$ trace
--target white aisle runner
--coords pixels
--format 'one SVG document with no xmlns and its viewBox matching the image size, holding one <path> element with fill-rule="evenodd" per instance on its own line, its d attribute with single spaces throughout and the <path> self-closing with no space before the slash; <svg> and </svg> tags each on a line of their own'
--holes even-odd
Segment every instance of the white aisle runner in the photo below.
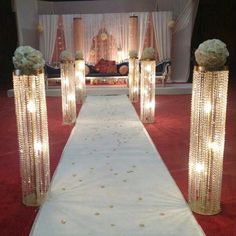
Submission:
<svg viewBox="0 0 236 236">
<path fill-rule="evenodd" d="M 118 96 L 88 96 L 81 110 L 75 126 L 67 143 L 53 179 L 49 195 L 39 212 L 32 229 L 31 235 L 38 236 L 160 236 L 187 236 L 204 235 L 203 231 L 194 218 L 178 188 L 169 173 L 145 130 L 128 98 L 124 95 Z"/>
</svg>

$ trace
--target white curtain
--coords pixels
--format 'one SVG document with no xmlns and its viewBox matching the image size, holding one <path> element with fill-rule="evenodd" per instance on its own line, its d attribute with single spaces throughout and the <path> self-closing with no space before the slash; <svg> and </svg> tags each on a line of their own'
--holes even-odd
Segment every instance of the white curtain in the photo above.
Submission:
<svg viewBox="0 0 236 236">
<path fill-rule="evenodd" d="M 171 31 L 169 27 L 168 28 L 168 23 L 172 18 L 172 12 L 152 12 L 153 25 L 154 29 L 155 39 L 158 50 L 159 58 L 160 62 L 161 61 L 165 59 L 170 59 L 171 57 Z"/>
<path fill-rule="evenodd" d="M 84 55 L 85 59 L 88 63 L 90 55 L 90 48 L 92 44 L 93 37 L 97 35 L 102 25 L 103 17 L 103 15 L 101 14 L 82 14 L 81 16 L 84 26 Z"/>
<path fill-rule="evenodd" d="M 147 12 L 139 12 L 134 14 L 137 16 L 138 16 L 138 28 L 139 34 L 138 32 L 139 37 L 138 50 L 138 56 L 140 59 L 143 51 L 145 37 L 147 30 L 148 23 L 148 19 L 149 13 Z"/>
<path fill-rule="evenodd" d="M 66 50 L 71 51 L 72 53 L 74 52 L 74 48 L 73 33 L 73 15 L 64 15 L 62 16 L 63 18 L 64 31 L 65 41 L 65 46 Z"/>
<path fill-rule="evenodd" d="M 176 23 L 174 30 L 173 28 L 172 41 L 172 51 L 171 55 L 172 69 L 172 81 L 177 82 L 187 82 L 189 77 L 190 69 L 190 60 L 191 40 L 192 32 L 197 11 L 199 2 L 199 0 L 181 0 L 177 1 L 169 0 L 157 0 L 158 4 L 158 10 L 160 11 L 173 10 L 173 17 Z"/>
<path fill-rule="evenodd" d="M 40 26 L 41 24 L 43 28 L 43 32 L 40 34 L 39 45 L 40 51 L 41 51 L 47 63 L 51 63 L 53 55 L 56 37 L 57 32 L 58 16 L 59 15 L 41 15 L 39 16 L 39 20 Z"/>
<path fill-rule="evenodd" d="M 176 25 L 173 32 L 173 56 L 172 77 L 175 81 L 182 82 L 187 82 L 189 77 L 190 71 L 190 67 L 191 45 L 191 38 L 196 14 L 198 6 L 198 0 L 189 0 L 176 20 Z"/>
<path fill-rule="evenodd" d="M 125 13 L 115 13 L 113 14 L 104 14 L 104 26 L 111 35 L 116 39 L 117 47 L 121 49 L 120 54 L 120 60 L 128 59 L 128 26 L 129 14 Z"/>
</svg>

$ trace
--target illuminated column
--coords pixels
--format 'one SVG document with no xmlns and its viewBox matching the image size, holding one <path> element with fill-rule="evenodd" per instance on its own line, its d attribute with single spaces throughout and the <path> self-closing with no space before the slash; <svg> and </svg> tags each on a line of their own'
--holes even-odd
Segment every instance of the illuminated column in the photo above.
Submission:
<svg viewBox="0 0 236 236">
<path fill-rule="evenodd" d="M 74 51 L 83 51 L 83 37 L 84 33 L 83 30 L 82 18 L 74 18 L 73 21 L 73 25 L 74 41 Z"/>
<path fill-rule="evenodd" d="M 140 118 L 143 123 L 153 123 L 155 119 L 155 70 L 156 62 L 153 60 L 144 60 L 142 61 L 141 62 L 141 84 L 140 105 L 140 112 L 141 118 Z"/>
<path fill-rule="evenodd" d="M 139 60 L 135 58 L 130 58 L 129 61 L 129 76 L 128 74 L 129 80 L 129 98 L 131 102 L 138 102 L 139 98 Z"/>
<path fill-rule="evenodd" d="M 74 69 L 74 62 L 70 61 L 66 62 L 61 63 L 61 85 L 62 103 L 63 123 L 66 124 L 71 124 L 75 123 L 76 117 L 76 101 L 75 88 Z"/>
<path fill-rule="evenodd" d="M 85 61 L 83 60 L 75 60 L 75 75 L 76 93 L 76 100 L 78 104 L 82 104 L 85 100 L 86 94 L 85 74 Z"/>
<path fill-rule="evenodd" d="M 129 42 L 128 47 L 129 51 L 132 50 L 138 50 L 138 39 L 139 41 L 138 32 L 138 17 L 136 16 L 130 16 L 129 19 Z"/>
<path fill-rule="evenodd" d="M 44 74 L 43 73 L 36 75 L 23 75 L 13 74 L 13 82 L 15 101 L 15 108 L 17 121 L 18 137 L 20 160 L 20 169 L 22 185 L 22 190 L 23 204 L 30 206 L 39 206 L 42 202 L 48 190 L 50 182 L 49 150 L 48 139 L 48 129 L 47 112 L 45 90 Z"/>
<path fill-rule="evenodd" d="M 222 169 L 224 148 L 225 132 L 226 108 L 227 102 L 228 70 L 216 71 L 207 71 L 202 67 L 195 67 L 193 77 L 191 116 L 190 144 L 189 161 L 189 203 L 192 210 L 197 213 L 205 215 L 212 215 L 220 212 L 221 187 L 222 183 Z"/>
</svg>

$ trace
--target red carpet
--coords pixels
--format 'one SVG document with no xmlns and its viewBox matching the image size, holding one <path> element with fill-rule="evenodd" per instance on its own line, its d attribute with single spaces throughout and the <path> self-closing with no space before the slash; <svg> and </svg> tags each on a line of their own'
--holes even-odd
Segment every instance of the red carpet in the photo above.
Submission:
<svg viewBox="0 0 236 236">
<path fill-rule="evenodd" d="M 33 207 L 25 207 L 21 202 L 21 188 L 19 172 L 19 163 L 15 113 L 14 102 L 14 98 L 6 98 L 6 91 L 0 91 L 0 116 L 1 120 L 0 127 L 1 136 L 0 145 L 0 213 L 0 236 L 28 236 L 38 209 Z M 169 170 L 186 199 L 187 199 L 187 187 L 189 134 L 190 109 L 191 99 L 191 95 L 166 96 L 157 96 L 156 121 L 154 124 L 146 125 L 147 130 L 152 138 Z M 229 92 L 226 134 L 224 165 L 222 197 L 222 212 L 215 216 L 205 216 L 195 215 L 207 236 L 236 236 L 236 152 L 234 146 L 236 139 L 236 86 L 230 86 Z M 47 98 L 50 148 L 51 170 L 51 174 L 54 172 L 62 152 L 64 146 L 69 136 L 72 126 L 63 126 L 61 115 L 61 98 Z M 138 105 L 135 105 L 138 112 Z"/>
</svg>

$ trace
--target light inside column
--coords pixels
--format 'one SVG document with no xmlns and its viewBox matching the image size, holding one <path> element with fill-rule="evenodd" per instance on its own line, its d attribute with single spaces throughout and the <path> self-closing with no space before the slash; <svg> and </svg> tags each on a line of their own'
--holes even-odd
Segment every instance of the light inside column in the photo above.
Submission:
<svg viewBox="0 0 236 236">
<path fill-rule="evenodd" d="M 65 63 L 61 63 L 61 85 L 62 101 L 63 124 L 71 124 L 75 123 L 76 117 L 76 107 L 75 92 L 74 63 L 72 62 L 63 62 Z"/>
<path fill-rule="evenodd" d="M 22 191 L 23 203 L 28 206 L 39 206 L 43 201 L 47 193 L 50 182 L 49 150 L 48 139 L 48 129 L 47 112 L 45 90 L 44 73 L 36 75 L 13 75 L 13 81 L 15 100 L 15 108 L 17 121 L 18 137 L 20 160 L 20 169 L 22 185 Z"/>
<path fill-rule="evenodd" d="M 129 61 L 129 73 L 128 77 L 129 83 L 129 98 L 131 102 L 138 102 L 139 98 L 139 64 L 139 60 L 135 58 L 130 58 Z"/>
<path fill-rule="evenodd" d="M 191 113 L 190 147 L 189 158 L 189 203 L 192 210 L 197 213 L 205 215 L 212 215 L 220 212 L 220 206 L 221 192 L 223 160 L 225 133 L 225 125 L 226 113 L 228 78 L 228 70 L 216 71 L 205 71 L 198 67 L 194 68 L 193 83 L 193 87 Z"/>
<path fill-rule="evenodd" d="M 86 91 L 85 74 L 85 61 L 83 60 L 75 60 L 75 73 L 76 91 L 76 100 L 78 104 L 82 104 L 85 100 L 86 96 Z"/>
<path fill-rule="evenodd" d="M 150 60 L 145 60 L 141 61 L 141 84 L 140 105 L 140 118 L 143 123 L 153 123 L 155 119 L 155 68 L 156 64 L 155 61 Z"/>
</svg>

